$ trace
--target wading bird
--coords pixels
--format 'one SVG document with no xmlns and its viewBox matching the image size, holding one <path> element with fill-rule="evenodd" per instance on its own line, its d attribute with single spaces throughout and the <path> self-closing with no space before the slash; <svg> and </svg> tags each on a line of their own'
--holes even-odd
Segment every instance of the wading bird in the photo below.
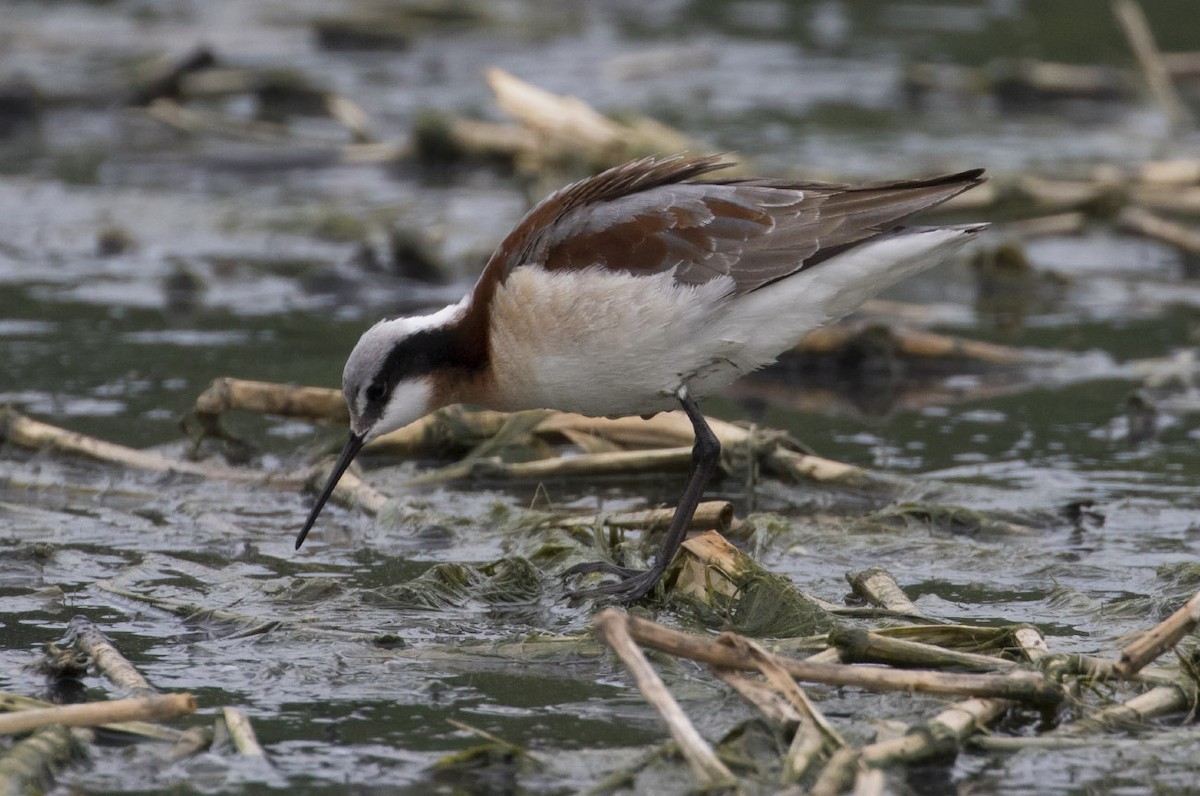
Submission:
<svg viewBox="0 0 1200 796">
<path fill-rule="evenodd" d="M 696 507 L 718 463 L 720 446 L 695 400 L 770 362 L 812 329 L 847 314 L 875 293 L 935 263 L 986 225 L 906 228 L 900 222 L 983 182 L 982 169 L 917 180 L 850 185 L 768 179 L 714 178 L 709 174 L 730 165 L 718 157 L 673 157 L 629 162 L 556 191 L 531 210 L 499 245 L 473 289 L 459 302 L 429 315 L 384 319 L 366 331 L 351 352 L 343 372 L 343 388 L 351 419 L 349 437 L 295 544 L 299 548 L 341 476 L 364 444 L 448 404 L 468 403 L 505 411 L 546 408 L 598 416 L 649 415 L 681 405 L 694 426 L 695 440 L 687 483 L 659 552 L 647 571 L 600 562 L 578 566 L 571 573 L 607 572 L 618 578 L 588 592 L 633 602 L 654 587 L 683 540 Z"/>
</svg>

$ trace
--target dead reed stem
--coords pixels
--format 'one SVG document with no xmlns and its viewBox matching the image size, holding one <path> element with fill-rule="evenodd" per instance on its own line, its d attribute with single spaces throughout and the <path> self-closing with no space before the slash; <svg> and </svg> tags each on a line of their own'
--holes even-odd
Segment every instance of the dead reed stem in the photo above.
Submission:
<svg viewBox="0 0 1200 796">
<path fill-rule="evenodd" d="M 41 729 L 6 750 L 0 760 L 0 796 L 25 796 L 42 792 L 47 783 L 52 781 L 57 771 L 84 755 L 85 744 L 91 737 L 87 731 L 59 726 L 49 726 Z"/>
<path fill-rule="evenodd" d="M 34 420 L 11 409 L 0 409 L 0 439 L 20 447 L 35 450 L 49 449 L 138 470 L 187 474 L 210 479 L 243 482 L 268 482 L 280 484 L 297 484 L 296 476 L 283 476 L 265 475 L 260 472 L 178 460 L 154 452 L 138 450 L 99 439 Z"/>
<path fill-rule="evenodd" d="M 195 700 L 191 694 L 169 694 L 164 695 L 140 697 L 104 702 L 57 706 L 0 715 L 0 734 L 15 734 L 54 724 L 70 726 L 90 726 L 117 722 L 165 720 L 192 713 L 196 708 Z"/>
<path fill-rule="evenodd" d="M 1173 130 L 1177 130 L 1188 121 L 1188 113 L 1172 84 L 1169 70 L 1157 46 L 1141 6 L 1134 0 L 1113 0 L 1113 11 L 1137 59 L 1154 98 L 1166 115 Z"/>
<path fill-rule="evenodd" d="M 857 572 L 847 572 L 845 577 L 854 592 L 870 603 L 898 613 L 916 617 L 921 616 L 920 610 L 903 592 L 890 572 L 881 567 L 873 567 Z"/>
<path fill-rule="evenodd" d="M 675 515 L 676 508 L 658 508 L 638 511 L 571 516 L 557 519 L 556 523 L 573 526 L 593 526 L 602 525 L 612 528 L 654 530 L 667 527 Z M 696 509 L 689 527 L 693 530 L 715 530 L 723 532 L 729 529 L 733 521 L 733 506 L 729 501 L 703 501 Z"/>
<path fill-rule="evenodd" d="M 341 391 L 327 388 L 308 387 L 223 377 L 215 379 L 196 399 L 194 407 L 197 414 L 217 416 L 236 410 L 298 418 L 334 422 L 348 422 L 349 414 Z"/>
<path fill-rule="evenodd" d="M 153 695 L 159 693 L 132 664 L 128 661 L 105 634 L 90 620 L 82 616 L 74 616 L 67 625 L 77 647 L 91 657 L 100 673 L 107 677 L 112 683 L 130 695 L 136 697 Z"/>
<path fill-rule="evenodd" d="M 640 691 L 668 726 L 669 731 L 683 753 L 702 788 L 728 787 L 737 783 L 734 775 L 717 757 L 713 750 L 700 735 L 674 699 L 630 635 L 626 622 L 626 614 L 616 609 L 605 609 L 594 619 L 593 626 L 598 637 L 615 651 L 632 674 Z"/>
<path fill-rule="evenodd" d="M 1122 650 L 1114 668 L 1117 674 L 1127 679 L 1133 676 L 1142 668 L 1156 659 L 1163 653 L 1173 647 L 1200 623 L 1200 592 L 1196 593 L 1191 599 L 1160 624 L 1142 634 Z"/>
<path fill-rule="evenodd" d="M 911 761 L 958 749 L 967 738 L 1011 708 L 1014 704 L 1006 700 L 988 699 L 969 699 L 950 707 L 929 721 L 912 729 L 902 737 L 865 746 L 861 751 L 861 759 L 867 766 L 880 767 L 896 762 Z"/>
<path fill-rule="evenodd" d="M 1062 690 L 1039 675 L 1029 672 L 1017 672 L 1001 675 L 959 674 L 917 670 L 902 671 L 852 665 L 817 663 L 772 654 L 772 659 L 793 677 L 801 681 L 862 688 L 877 691 L 906 691 L 1007 699 L 1041 705 L 1055 705 L 1063 699 Z M 630 634 L 639 644 L 674 655 L 729 669 L 752 670 L 759 668 L 753 658 L 729 646 L 707 638 L 679 632 L 637 617 L 624 616 Z"/>
<path fill-rule="evenodd" d="M 222 710 L 222 716 L 234 747 L 240 756 L 265 758 L 266 754 L 259 742 L 248 718 L 241 711 L 226 705 Z"/>
</svg>

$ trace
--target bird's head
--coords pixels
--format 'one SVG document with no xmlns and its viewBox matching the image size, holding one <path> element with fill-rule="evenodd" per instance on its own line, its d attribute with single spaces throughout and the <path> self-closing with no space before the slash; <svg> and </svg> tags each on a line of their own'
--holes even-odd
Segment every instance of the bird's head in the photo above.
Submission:
<svg viewBox="0 0 1200 796">
<path fill-rule="evenodd" d="M 343 370 L 343 391 L 350 417 L 350 433 L 334 468 L 296 541 L 299 548 L 344 472 L 364 445 L 382 435 L 407 425 L 446 404 L 438 385 L 449 371 L 463 368 L 464 352 L 453 322 L 465 311 L 462 302 L 430 315 L 381 320 L 365 332 L 353 349 Z"/>
</svg>

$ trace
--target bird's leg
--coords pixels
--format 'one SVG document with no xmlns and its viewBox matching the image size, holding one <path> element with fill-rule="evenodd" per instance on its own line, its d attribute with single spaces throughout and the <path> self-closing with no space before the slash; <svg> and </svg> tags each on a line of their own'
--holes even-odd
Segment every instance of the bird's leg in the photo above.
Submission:
<svg viewBox="0 0 1200 796">
<path fill-rule="evenodd" d="M 681 387 L 675 394 L 692 423 L 695 436 L 688 479 L 661 547 L 648 570 L 633 570 L 601 562 L 581 564 L 567 570 L 567 575 L 581 574 L 600 571 L 617 575 L 621 580 L 591 589 L 575 592 L 573 596 L 611 595 L 622 602 L 632 603 L 652 590 L 664 573 L 685 538 L 695 511 L 718 464 L 721 448 L 719 440 L 708 425 L 698 406 L 685 387 Z"/>
</svg>

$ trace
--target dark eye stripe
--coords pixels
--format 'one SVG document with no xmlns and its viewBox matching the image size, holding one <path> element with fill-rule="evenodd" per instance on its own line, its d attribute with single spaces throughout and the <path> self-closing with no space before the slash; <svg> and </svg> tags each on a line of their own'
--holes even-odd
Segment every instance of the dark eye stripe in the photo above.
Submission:
<svg viewBox="0 0 1200 796">
<path fill-rule="evenodd" d="M 442 326 L 417 332 L 397 342 L 387 357 L 377 380 L 385 379 L 388 393 L 402 379 L 451 368 L 468 368 L 472 366 L 471 359 L 460 344 L 454 329 Z"/>
</svg>

